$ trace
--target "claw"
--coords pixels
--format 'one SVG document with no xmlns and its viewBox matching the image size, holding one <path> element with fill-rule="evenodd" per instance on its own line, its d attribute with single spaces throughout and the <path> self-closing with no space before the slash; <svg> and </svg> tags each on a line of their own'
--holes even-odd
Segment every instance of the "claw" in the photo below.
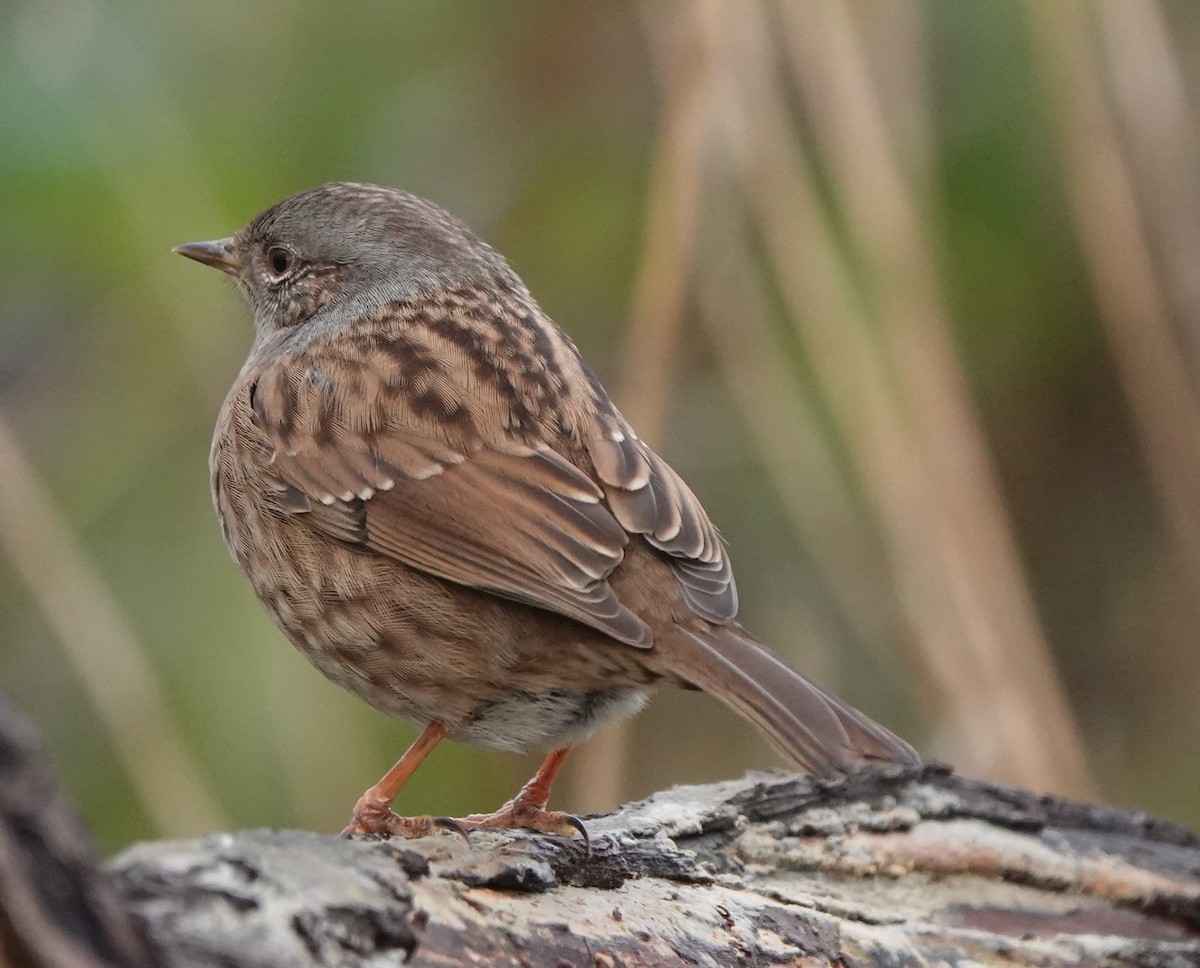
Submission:
<svg viewBox="0 0 1200 968">
<path fill-rule="evenodd" d="M 573 815 L 565 815 L 565 823 L 579 833 L 583 840 L 585 850 L 585 854 L 588 858 L 592 856 L 592 846 L 589 834 L 581 819 Z"/>
<path fill-rule="evenodd" d="M 464 842 L 470 845 L 470 841 L 468 828 L 454 818 L 446 817 L 434 817 L 431 821 L 434 827 L 460 836 Z"/>
</svg>

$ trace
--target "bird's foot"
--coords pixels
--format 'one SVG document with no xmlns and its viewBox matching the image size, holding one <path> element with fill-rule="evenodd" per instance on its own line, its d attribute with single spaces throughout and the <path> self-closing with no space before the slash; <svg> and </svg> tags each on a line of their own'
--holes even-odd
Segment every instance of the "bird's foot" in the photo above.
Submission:
<svg viewBox="0 0 1200 968">
<path fill-rule="evenodd" d="M 467 830 L 486 828 L 495 829 L 525 829 L 568 838 L 576 834 L 582 837 L 585 847 L 590 851 L 590 838 L 586 828 L 578 817 L 563 812 L 546 810 L 543 805 L 527 801 L 518 796 L 491 814 L 474 814 L 457 820 L 458 825 Z"/>
<path fill-rule="evenodd" d="M 350 823 L 343 829 L 342 836 L 365 835 L 385 835 L 411 839 L 425 837 L 439 831 L 450 831 L 467 839 L 466 827 L 458 821 L 451 818 L 426 816 L 412 817 L 399 816 L 390 809 L 391 802 L 383 798 L 364 795 L 355 806 Z"/>
<path fill-rule="evenodd" d="M 549 811 L 540 806 L 517 800 L 510 801 L 491 814 L 474 814 L 460 819 L 427 816 L 407 817 L 395 814 L 385 800 L 363 796 L 357 803 L 350 822 L 342 832 L 342 836 L 371 835 L 417 839 L 442 831 L 452 832 L 468 840 L 468 832 L 477 829 L 523 829 L 569 838 L 577 834 L 582 838 L 586 849 L 590 852 L 591 846 L 587 829 L 578 817 L 560 811 Z"/>
</svg>

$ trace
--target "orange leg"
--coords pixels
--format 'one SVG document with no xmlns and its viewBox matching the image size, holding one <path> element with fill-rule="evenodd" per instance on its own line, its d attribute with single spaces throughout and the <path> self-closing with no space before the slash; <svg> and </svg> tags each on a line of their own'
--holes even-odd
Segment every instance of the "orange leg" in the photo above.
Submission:
<svg viewBox="0 0 1200 968">
<path fill-rule="evenodd" d="M 362 795 L 355 806 L 351 821 L 342 834 L 387 834 L 408 838 L 422 837 L 441 829 L 466 835 L 466 830 L 480 828 L 528 829 L 565 836 L 578 832 L 590 850 L 589 836 L 581 821 L 570 814 L 545 810 L 553 782 L 570 752 L 570 746 L 553 751 L 514 798 L 492 814 L 475 814 L 460 820 L 429 817 L 401 817 L 390 810 L 395 798 L 416 769 L 446 734 L 444 723 L 432 722 L 381 780 Z"/>
<path fill-rule="evenodd" d="M 577 832 L 583 837 L 585 844 L 590 846 L 587 831 L 579 819 L 566 813 L 545 810 L 553 784 L 572 747 L 564 747 L 554 751 L 547 757 L 534 776 L 526 783 L 515 797 L 494 813 L 481 815 L 475 814 L 457 821 L 465 828 L 472 829 L 479 828 L 528 829 L 565 836 Z"/>
<path fill-rule="evenodd" d="M 417 768 L 446 734 L 446 725 L 436 721 L 430 723 L 382 779 L 362 795 L 355 806 L 350 824 L 343 830 L 343 835 L 388 833 L 409 838 L 424 836 L 446 825 L 430 817 L 400 817 L 391 811 L 391 806 L 401 789 Z"/>
<path fill-rule="evenodd" d="M 531 807 L 544 808 L 548 802 L 552 785 L 571 751 L 571 747 L 564 747 L 551 752 L 534 775 L 523 787 L 514 799 L 514 802 L 519 802 Z"/>
</svg>

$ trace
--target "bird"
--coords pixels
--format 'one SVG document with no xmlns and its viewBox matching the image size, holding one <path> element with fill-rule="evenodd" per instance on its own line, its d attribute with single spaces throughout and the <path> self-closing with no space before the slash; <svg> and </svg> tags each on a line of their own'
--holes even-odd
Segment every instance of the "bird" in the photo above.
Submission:
<svg viewBox="0 0 1200 968">
<path fill-rule="evenodd" d="M 637 436 L 567 334 L 545 313 L 506 259 L 440 206 L 397 188 L 334 181 L 297 193 L 261 213 L 233 237 L 178 245 L 173 251 L 230 275 L 254 314 L 251 351 L 219 411 L 210 456 L 212 499 L 228 549 L 285 635 L 319 671 L 381 711 L 419 726 L 419 736 L 386 775 L 359 798 L 343 833 L 421 837 L 440 829 L 519 828 L 561 835 L 588 834 L 577 817 L 547 808 L 552 784 L 571 748 L 609 723 L 637 712 L 662 683 L 708 692 L 750 721 L 787 760 L 820 778 L 837 779 L 872 766 L 918 767 L 923 761 L 909 744 L 811 681 L 759 642 L 737 621 L 738 597 L 726 547 L 696 496 L 673 469 Z M 503 751 L 548 753 L 534 777 L 497 811 L 461 818 L 407 817 L 392 810 L 402 786 L 443 738 Z"/>
</svg>

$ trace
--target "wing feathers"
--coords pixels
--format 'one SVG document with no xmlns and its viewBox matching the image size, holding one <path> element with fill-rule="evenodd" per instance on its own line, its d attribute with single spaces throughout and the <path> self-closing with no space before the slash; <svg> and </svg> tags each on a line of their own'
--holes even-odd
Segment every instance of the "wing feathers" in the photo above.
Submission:
<svg viewBox="0 0 1200 968">
<path fill-rule="evenodd" d="M 424 405 L 445 414 L 448 420 L 424 424 L 383 397 L 407 383 L 393 354 L 364 352 L 315 354 L 315 350 L 275 362 L 259 374 L 250 391 L 255 422 L 275 443 L 274 467 L 285 485 L 312 500 L 307 509 L 294 499 L 282 502 L 340 541 L 351 541 L 460 583 L 475 585 L 572 616 L 634 645 L 650 645 L 649 627 L 618 602 L 606 580 L 621 561 L 631 531 L 665 554 L 689 606 L 700 616 L 717 624 L 731 621 L 737 613 L 736 589 L 720 538 L 694 495 L 672 469 L 635 436 L 615 411 L 599 411 L 583 429 L 582 467 L 590 463 L 598 481 L 537 438 L 519 439 L 500 425 L 456 424 L 464 388 L 445 381 L 428 387 Z M 397 417 L 414 420 L 411 426 L 396 426 Z"/>
<path fill-rule="evenodd" d="M 689 606 L 705 619 L 721 624 L 734 620 L 738 609 L 737 593 L 727 556 L 716 530 L 695 496 L 674 470 L 630 432 L 610 431 L 589 435 L 584 442 L 615 518 L 629 531 L 643 535 L 650 544 L 666 553 Z"/>
<path fill-rule="evenodd" d="M 364 547 L 455 582 L 484 589 L 574 618 L 634 646 L 649 647 L 653 638 L 648 625 L 619 602 L 607 580 L 624 555 L 628 534 L 603 504 L 601 488 L 563 456 L 543 446 L 512 440 L 488 447 L 480 441 L 457 447 L 407 428 L 369 423 L 371 432 L 352 426 L 339 396 L 347 386 L 362 394 L 365 383 L 360 378 L 340 382 L 295 358 L 276 364 L 256 380 L 250 397 L 256 422 L 275 443 L 274 467 L 283 482 L 281 508 L 308 516 L 308 521 L 334 539 Z M 274 408 L 291 406 L 286 419 Z"/>
<path fill-rule="evenodd" d="M 457 516 L 448 514 L 440 493 L 435 500 L 428 500 L 431 481 L 404 482 L 393 490 L 375 496 L 367 518 L 367 546 L 442 577 L 553 610 L 576 619 L 633 646 L 650 646 L 653 637 L 644 622 L 621 604 L 605 579 L 624 552 L 621 545 L 607 548 L 604 554 L 582 546 L 548 524 L 532 522 L 525 516 L 498 536 L 492 520 L 498 508 L 504 515 L 519 513 L 510 495 L 494 491 L 477 506 L 484 516 L 467 512 Z M 472 465 L 467 461 L 436 480 L 437 487 L 464 487 L 473 493 L 478 485 L 465 473 Z"/>
</svg>

